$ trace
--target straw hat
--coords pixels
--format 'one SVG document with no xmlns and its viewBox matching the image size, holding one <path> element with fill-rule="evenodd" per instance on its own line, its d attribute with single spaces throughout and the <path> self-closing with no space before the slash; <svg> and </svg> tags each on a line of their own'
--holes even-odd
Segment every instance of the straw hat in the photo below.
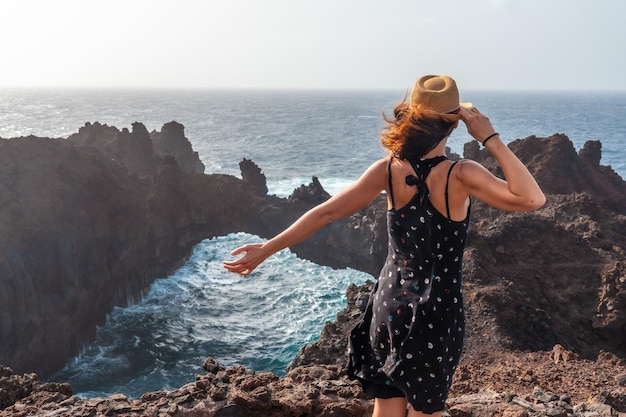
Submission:
<svg viewBox="0 0 626 417">
<path fill-rule="evenodd" d="M 460 103 L 458 90 L 455 81 L 450 77 L 446 75 L 426 75 L 419 78 L 416 82 L 412 92 L 410 101 L 411 107 L 421 111 L 439 116 L 448 121 L 453 122 L 460 120 L 459 112 L 461 107 L 471 107 L 471 103 Z"/>
</svg>

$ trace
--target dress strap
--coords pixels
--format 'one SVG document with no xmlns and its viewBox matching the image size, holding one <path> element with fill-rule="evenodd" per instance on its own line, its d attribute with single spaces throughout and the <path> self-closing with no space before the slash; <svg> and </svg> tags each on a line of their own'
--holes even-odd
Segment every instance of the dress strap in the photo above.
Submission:
<svg viewBox="0 0 626 417">
<path fill-rule="evenodd" d="M 451 172 L 454 167 L 459 161 L 455 161 L 450 167 L 447 174 L 445 189 L 445 199 L 446 209 L 448 220 L 452 220 L 451 218 L 449 206 L 448 195 L 448 190 L 449 180 Z"/>
<path fill-rule="evenodd" d="M 390 157 L 387 165 L 388 179 L 388 185 L 392 209 L 396 210 L 395 209 L 395 204 L 393 194 L 392 177 L 391 172 L 391 168 L 392 158 L 394 157 Z"/>
<path fill-rule="evenodd" d="M 408 160 L 415 172 L 417 176 L 407 176 L 407 183 L 410 185 L 414 185 L 425 180 L 432 168 L 436 166 L 440 163 L 448 159 L 446 156 L 441 155 L 436 157 L 427 159 L 410 159 Z"/>
</svg>

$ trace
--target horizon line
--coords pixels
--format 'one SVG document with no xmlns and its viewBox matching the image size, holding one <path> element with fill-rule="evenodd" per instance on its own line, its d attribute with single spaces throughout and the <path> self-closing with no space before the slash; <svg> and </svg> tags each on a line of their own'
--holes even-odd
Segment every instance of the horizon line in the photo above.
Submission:
<svg viewBox="0 0 626 417">
<path fill-rule="evenodd" d="M 237 87 L 195 86 L 20 86 L 0 85 L 0 91 L 31 91 L 35 90 L 56 92 L 63 91 L 147 91 L 156 92 L 160 91 L 169 92 L 211 91 L 234 92 L 338 92 L 380 92 L 407 91 L 407 88 L 393 87 L 273 87 L 251 87 L 241 86 Z M 500 88 L 480 88 L 472 87 L 460 89 L 464 92 L 497 93 L 626 93 L 626 89 L 588 88 L 568 89 L 558 88 L 552 89 Z"/>
</svg>

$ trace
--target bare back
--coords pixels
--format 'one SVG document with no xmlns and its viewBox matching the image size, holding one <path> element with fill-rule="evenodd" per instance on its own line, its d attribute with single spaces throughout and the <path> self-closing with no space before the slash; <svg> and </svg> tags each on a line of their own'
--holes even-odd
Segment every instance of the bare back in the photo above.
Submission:
<svg viewBox="0 0 626 417">
<path fill-rule="evenodd" d="M 448 173 L 453 163 L 452 161 L 444 161 L 433 168 L 426 179 L 426 184 L 429 190 L 429 198 L 434 208 L 447 218 L 446 200 L 445 195 L 446 182 L 448 182 L 448 201 L 450 213 L 450 219 L 454 221 L 463 221 L 467 216 L 467 212 L 469 205 L 468 193 L 464 190 L 462 185 L 455 174 L 459 167 L 453 168 L 448 179 Z M 407 184 L 406 177 L 417 175 L 409 161 L 393 158 L 390 166 L 395 207 L 399 208 L 409 203 L 416 193 L 416 186 Z M 387 189 L 388 203 L 388 209 L 392 209 L 392 203 L 390 197 L 390 191 Z"/>
</svg>

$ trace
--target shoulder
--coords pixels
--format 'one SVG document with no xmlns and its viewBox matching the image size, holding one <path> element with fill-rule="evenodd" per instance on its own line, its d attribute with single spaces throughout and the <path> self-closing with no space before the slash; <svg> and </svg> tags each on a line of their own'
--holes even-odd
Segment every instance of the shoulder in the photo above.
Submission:
<svg viewBox="0 0 626 417">
<path fill-rule="evenodd" d="M 451 177 L 453 181 L 460 185 L 468 195 L 475 195 L 480 190 L 490 189 L 494 186 L 494 182 L 498 182 L 500 180 L 495 176 L 481 164 L 471 159 L 460 159 L 456 165 L 455 169 L 452 170 Z"/>
<path fill-rule="evenodd" d="M 394 158 L 391 156 L 386 156 L 377 160 L 373 163 L 372 163 L 371 167 L 378 167 L 378 168 L 382 167 L 385 169 L 389 164 L 394 162 L 398 158 Z"/>
<path fill-rule="evenodd" d="M 456 168 L 454 174 L 456 178 L 463 182 L 471 182 L 482 176 L 486 174 L 491 175 L 487 169 L 482 165 L 474 160 L 468 159 L 460 159 L 456 164 Z"/>
<path fill-rule="evenodd" d="M 389 157 L 384 157 L 372 163 L 361 176 L 355 185 L 359 187 L 363 187 L 379 189 L 385 189 L 388 176 L 388 165 L 390 160 Z"/>
<path fill-rule="evenodd" d="M 475 167 L 483 167 L 481 164 L 471 159 L 462 158 L 457 161 L 457 166 L 461 169 L 467 168 L 468 169 L 472 169 Z"/>
<path fill-rule="evenodd" d="M 394 158 L 388 156 L 379 159 L 371 164 L 364 174 L 383 175 L 384 173 L 385 177 L 390 163 L 393 163 Z"/>
</svg>

